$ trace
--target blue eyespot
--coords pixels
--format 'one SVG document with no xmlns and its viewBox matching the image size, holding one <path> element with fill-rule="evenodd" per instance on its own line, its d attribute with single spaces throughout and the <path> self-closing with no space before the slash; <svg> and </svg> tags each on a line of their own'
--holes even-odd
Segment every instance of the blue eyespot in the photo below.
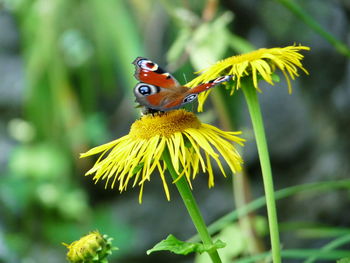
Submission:
<svg viewBox="0 0 350 263">
<path fill-rule="evenodd" d="M 198 95 L 196 94 L 189 94 L 191 95 L 188 95 L 183 99 L 183 103 L 187 103 L 191 102 L 196 99 Z"/>
<path fill-rule="evenodd" d="M 151 88 L 149 86 L 143 85 L 141 86 L 139 86 L 138 89 L 139 93 L 145 96 L 148 95 L 149 95 L 153 92 L 151 92 Z"/>
<path fill-rule="evenodd" d="M 135 86 L 134 91 L 134 95 L 135 93 L 136 97 L 143 97 L 158 93 L 159 91 L 160 93 L 160 88 L 156 86 L 150 84 L 144 83 L 139 83 Z"/>
</svg>

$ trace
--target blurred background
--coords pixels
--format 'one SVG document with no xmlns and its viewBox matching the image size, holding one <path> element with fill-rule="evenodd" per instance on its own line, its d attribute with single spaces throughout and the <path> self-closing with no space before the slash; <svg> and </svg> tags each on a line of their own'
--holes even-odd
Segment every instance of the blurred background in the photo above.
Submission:
<svg viewBox="0 0 350 263">
<path fill-rule="evenodd" d="M 319 249 L 342 235 L 350 233 L 350 206 L 349 183 L 333 185 L 341 180 L 350 178 L 350 65 L 349 60 L 350 26 L 350 4 L 348 0 L 309 1 L 263 0 L 174 0 L 137 0 L 0 0 L 0 262 L 13 263 L 65 262 L 66 249 L 60 242 L 69 243 L 95 229 L 114 238 L 114 245 L 119 247 L 110 262 L 206 262 L 203 257 L 179 256 L 166 252 L 148 255 L 144 252 L 171 233 L 184 241 L 196 233 L 175 188 L 171 188 L 171 202 L 166 201 L 160 180 L 155 174 L 152 181 L 145 186 L 142 205 L 138 205 L 138 189 L 131 189 L 120 195 L 117 190 L 105 190 L 103 183 L 94 185 L 90 177 L 83 176 L 95 159 L 79 160 L 79 153 L 127 134 L 130 126 L 140 115 L 133 97 L 132 90 L 137 81 L 133 78 L 134 68 L 131 62 L 138 56 L 145 56 L 172 72 L 182 84 L 194 78 L 194 72 L 222 58 L 264 47 L 282 47 L 296 43 L 311 47 L 311 51 L 305 53 L 304 65 L 311 75 L 303 74 L 293 82 L 293 95 L 288 95 L 286 84 L 282 81 L 271 88 L 261 82 L 263 92 L 260 96 L 267 131 L 276 190 L 313 182 L 328 182 L 321 188 L 300 191 L 278 202 L 281 239 L 284 249 Z M 217 125 L 223 129 L 242 129 L 248 142 L 242 151 L 245 161 L 245 180 L 232 183 L 231 178 L 216 177 L 216 187 L 208 190 L 206 176 L 198 176 L 194 184 L 194 191 L 207 222 L 211 223 L 235 208 L 263 195 L 263 190 L 259 164 L 247 110 L 241 92 L 226 100 L 223 89 L 213 92 L 213 101 L 206 101 L 205 112 L 199 115 L 203 121 Z M 269 249 L 265 209 L 261 208 L 251 215 L 254 219 L 253 238 L 246 239 L 244 223 L 231 222 L 225 232 L 232 249 L 226 252 L 226 262 Z M 283 262 L 304 262 L 299 259 L 287 259 Z M 258 244 L 252 249 L 252 243 Z"/>
</svg>

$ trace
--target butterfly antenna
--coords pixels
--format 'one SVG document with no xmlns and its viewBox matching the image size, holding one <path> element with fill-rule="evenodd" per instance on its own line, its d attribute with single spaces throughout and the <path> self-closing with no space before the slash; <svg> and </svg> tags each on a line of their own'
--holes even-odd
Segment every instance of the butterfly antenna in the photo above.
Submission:
<svg viewBox="0 0 350 263">
<path fill-rule="evenodd" d="M 183 76 L 185 80 L 185 83 L 189 82 L 187 81 L 185 73 L 183 73 Z"/>
</svg>

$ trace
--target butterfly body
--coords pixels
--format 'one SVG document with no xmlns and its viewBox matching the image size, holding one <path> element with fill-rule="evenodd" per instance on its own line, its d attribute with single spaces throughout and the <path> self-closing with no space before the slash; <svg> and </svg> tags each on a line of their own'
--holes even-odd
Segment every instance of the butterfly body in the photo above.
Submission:
<svg viewBox="0 0 350 263">
<path fill-rule="evenodd" d="M 167 111 L 179 108 L 186 104 L 191 102 L 197 99 L 199 93 L 203 92 L 218 84 L 229 80 L 232 76 L 224 76 L 202 84 L 192 88 L 180 85 L 176 79 L 172 75 L 161 68 L 155 63 L 143 57 L 139 57 L 134 60 L 133 64 L 135 65 L 135 78 L 140 81 L 134 88 L 134 92 L 137 102 L 148 110 L 157 111 Z"/>
</svg>

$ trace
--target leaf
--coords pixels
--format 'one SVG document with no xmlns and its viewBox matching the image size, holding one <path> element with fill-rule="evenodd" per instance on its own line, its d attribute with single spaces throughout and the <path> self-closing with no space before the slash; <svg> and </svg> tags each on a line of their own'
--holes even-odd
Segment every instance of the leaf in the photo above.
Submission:
<svg viewBox="0 0 350 263">
<path fill-rule="evenodd" d="M 350 263 L 350 258 L 343 258 L 339 260 L 337 260 L 337 263 Z"/>
<path fill-rule="evenodd" d="M 197 253 L 201 253 L 213 250 L 213 249 L 217 249 L 222 248 L 226 246 L 226 244 L 220 240 L 218 240 L 212 245 L 204 245 L 201 243 L 194 243 L 186 242 L 178 240 L 175 236 L 171 235 L 170 235 L 164 240 L 163 240 L 157 244 L 151 249 L 147 251 L 147 255 L 148 255 L 156 251 L 163 251 L 165 250 L 170 251 L 176 254 L 186 255 L 193 252 Z"/>
<path fill-rule="evenodd" d="M 220 232 L 220 233 L 214 236 L 215 239 L 224 240 L 226 244 L 226 247 L 218 251 L 222 262 L 233 262 L 233 259 L 237 258 L 241 255 L 249 254 L 249 242 L 246 238 L 245 234 L 242 231 L 238 222 L 226 225 Z M 259 236 L 266 233 L 268 227 L 267 224 L 266 218 L 258 216 L 254 218 L 253 222 L 254 229 Z M 194 263 L 207 263 L 209 259 L 207 254 L 196 255 Z"/>
<path fill-rule="evenodd" d="M 204 23 L 200 26 L 193 32 L 193 36 L 191 42 L 191 51 L 190 56 L 191 62 L 195 69 L 199 69 L 204 68 L 214 63 L 222 57 L 229 46 L 229 31 L 227 30 L 228 24 L 232 21 L 233 17 L 232 13 L 227 12 L 210 23 Z"/>
<path fill-rule="evenodd" d="M 227 225 L 218 235 L 214 236 L 220 240 L 224 240 L 227 246 L 219 251 L 220 259 L 221 257 L 222 262 L 231 262 L 235 258 L 245 253 L 248 249 L 248 245 L 240 228 L 237 223 Z M 197 263 L 207 263 L 209 259 L 208 255 L 204 254 L 200 254 L 202 255 L 197 255 L 194 262 Z"/>
<path fill-rule="evenodd" d="M 144 166 L 144 162 L 140 162 L 142 163 L 137 164 L 133 170 L 132 173 L 134 175 L 138 173 L 143 167 Z"/>
<path fill-rule="evenodd" d="M 275 82 L 280 82 L 280 78 L 279 75 L 278 75 L 275 73 L 274 73 L 270 76 L 272 76 L 272 80 Z"/>
<path fill-rule="evenodd" d="M 237 35 L 230 32 L 229 35 L 229 44 L 232 49 L 237 53 L 239 54 L 246 53 L 253 51 L 255 48 L 250 42 L 243 38 Z"/>
<path fill-rule="evenodd" d="M 177 37 L 169 49 L 169 50 L 167 53 L 167 60 L 170 61 L 176 61 L 185 51 L 186 46 L 190 40 L 191 36 L 192 36 L 191 32 L 189 28 L 183 28 L 179 33 Z"/>
<path fill-rule="evenodd" d="M 192 146 L 192 144 L 190 140 L 186 137 L 184 139 L 184 144 L 186 148 L 191 148 Z"/>
</svg>

